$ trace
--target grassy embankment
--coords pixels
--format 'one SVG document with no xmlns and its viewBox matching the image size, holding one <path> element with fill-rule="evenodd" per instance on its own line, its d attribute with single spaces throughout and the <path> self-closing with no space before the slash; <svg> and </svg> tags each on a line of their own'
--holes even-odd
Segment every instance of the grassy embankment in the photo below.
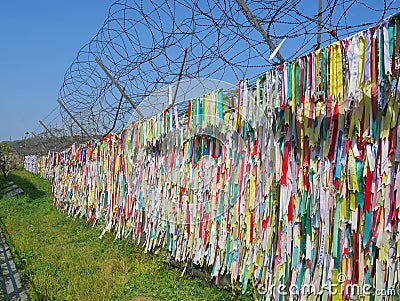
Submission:
<svg viewBox="0 0 400 301">
<path fill-rule="evenodd" d="M 186 275 L 182 277 L 180 271 L 168 265 L 166 253 L 144 254 L 142 249 L 131 241 L 115 242 L 112 235 L 106 235 L 101 241 L 98 237 L 100 231 L 99 227 L 94 229 L 81 220 L 74 220 L 59 212 L 52 205 L 52 200 L 49 195 L 50 183 L 47 181 L 23 171 L 12 171 L 7 181 L 13 181 L 26 192 L 22 195 L 7 199 L 0 199 L 0 225 L 6 235 L 6 240 L 9 244 L 24 285 L 32 300 L 176 300 L 210 300 L 251 299 L 250 294 L 234 296 L 232 292 L 216 286 L 209 282 Z M 5 182 L 1 177 L 0 186 Z"/>
</svg>

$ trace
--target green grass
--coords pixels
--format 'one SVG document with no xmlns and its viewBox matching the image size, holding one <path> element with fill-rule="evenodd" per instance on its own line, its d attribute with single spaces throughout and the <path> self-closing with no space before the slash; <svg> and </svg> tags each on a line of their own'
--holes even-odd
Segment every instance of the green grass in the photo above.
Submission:
<svg viewBox="0 0 400 301">
<path fill-rule="evenodd" d="M 106 235 L 101 241 L 98 237 L 100 231 L 99 227 L 94 229 L 81 220 L 74 220 L 59 212 L 52 205 L 52 200 L 49 195 L 50 183 L 36 176 L 23 171 L 11 171 L 7 181 L 13 181 L 26 192 L 19 196 L 7 199 L 0 199 L 0 215 L 1 227 L 4 231 L 26 290 L 32 300 L 199 300 L 215 300 L 250 299 L 250 294 L 236 296 L 230 291 L 214 285 L 213 283 L 186 275 L 181 276 L 181 271 L 168 265 L 167 255 L 161 252 L 157 254 L 144 254 L 143 250 L 132 241 L 115 242 L 112 235 Z M 6 182 L 2 177 L 0 186 Z"/>
</svg>

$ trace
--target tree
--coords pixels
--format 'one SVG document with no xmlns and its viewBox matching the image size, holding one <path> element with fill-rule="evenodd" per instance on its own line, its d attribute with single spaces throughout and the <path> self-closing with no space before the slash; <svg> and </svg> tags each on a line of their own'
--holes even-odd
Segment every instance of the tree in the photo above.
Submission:
<svg viewBox="0 0 400 301">
<path fill-rule="evenodd" d="M 6 178 L 8 174 L 9 168 L 9 156 L 11 152 L 11 150 L 8 144 L 4 142 L 0 144 L 0 168 L 3 174 L 4 178 Z"/>
</svg>

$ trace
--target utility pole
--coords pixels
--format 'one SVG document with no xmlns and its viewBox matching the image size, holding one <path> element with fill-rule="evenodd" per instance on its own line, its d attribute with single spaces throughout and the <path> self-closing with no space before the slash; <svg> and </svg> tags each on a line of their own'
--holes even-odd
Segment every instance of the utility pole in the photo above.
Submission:
<svg viewBox="0 0 400 301">
<path fill-rule="evenodd" d="M 27 138 L 29 134 L 29 132 L 25 132 L 24 140 L 25 148 L 25 152 L 24 150 L 26 156 L 27 154 Z"/>
<path fill-rule="evenodd" d="M 246 16 L 249 20 L 256 28 L 262 35 L 265 40 L 268 44 L 272 51 L 270 52 L 273 52 L 276 48 L 276 47 L 270 38 L 270 37 L 264 30 L 261 26 L 256 18 L 248 7 L 245 3 L 244 0 L 237 0 L 238 4 L 240 5 Z M 283 63 L 285 62 L 284 57 L 280 54 L 279 50 L 276 55 L 282 64 Z"/>
</svg>

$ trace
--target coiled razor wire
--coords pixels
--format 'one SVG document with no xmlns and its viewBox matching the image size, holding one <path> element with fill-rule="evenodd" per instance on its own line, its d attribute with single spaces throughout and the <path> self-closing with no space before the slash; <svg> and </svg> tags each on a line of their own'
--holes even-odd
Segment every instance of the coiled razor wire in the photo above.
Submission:
<svg viewBox="0 0 400 301">
<path fill-rule="evenodd" d="M 118 115 L 116 115 L 121 93 L 96 62 L 96 57 L 102 62 L 109 72 L 135 104 L 140 105 L 140 109 L 151 115 L 168 105 L 168 92 L 161 96 L 154 91 L 167 91 L 166 86 L 175 83 L 171 89 L 176 89 L 185 49 L 189 50 L 182 73 L 182 80 L 192 83 L 180 89 L 176 99 L 180 101 L 189 90 L 201 95 L 220 86 L 221 80 L 235 84 L 240 79 L 259 74 L 280 63 L 276 58 L 269 60 L 271 50 L 267 42 L 248 17 L 237 0 L 145 0 L 127 0 L 114 2 L 110 7 L 108 17 L 94 38 L 79 51 L 76 58 L 67 70 L 58 98 L 81 124 L 89 134 L 96 138 L 106 133 L 117 118 L 116 126 L 112 131 L 117 132 L 130 120 L 136 120 L 140 118 L 128 101 L 123 100 Z M 399 1 L 323 0 L 321 16 L 322 38 L 321 44 L 317 46 L 318 22 L 318 0 L 254 0 L 246 3 L 258 22 L 276 46 L 283 38 L 288 38 L 281 50 L 286 61 L 334 41 L 333 35 L 327 34 L 334 31 L 340 39 L 375 24 L 380 20 L 399 10 L 400 5 Z M 62 129 L 62 136 L 86 136 L 83 132 L 64 110 L 60 108 L 62 124 L 57 127 Z M 210 86 L 210 79 L 216 80 Z M 154 101 L 160 105 L 154 108 Z"/>
</svg>

